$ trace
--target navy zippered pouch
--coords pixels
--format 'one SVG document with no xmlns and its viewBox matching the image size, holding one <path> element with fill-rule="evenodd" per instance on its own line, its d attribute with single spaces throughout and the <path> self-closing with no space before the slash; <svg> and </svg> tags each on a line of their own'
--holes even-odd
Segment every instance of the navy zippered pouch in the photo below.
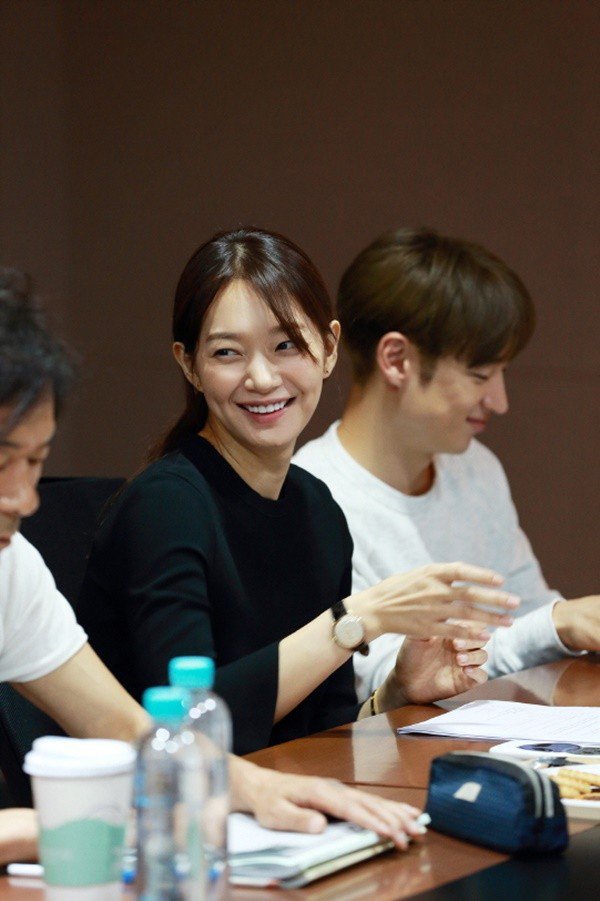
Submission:
<svg viewBox="0 0 600 901">
<path fill-rule="evenodd" d="M 432 829 L 506 853 L 559 853 L 567 847 L 569 839 L 564 808 L 560 799 L 558 787 L 544 774 L 518 761 L 474 752 L 452 752 L 436 758 L 432 761 L 426 811 L 430 815 Z"/>
</svg>

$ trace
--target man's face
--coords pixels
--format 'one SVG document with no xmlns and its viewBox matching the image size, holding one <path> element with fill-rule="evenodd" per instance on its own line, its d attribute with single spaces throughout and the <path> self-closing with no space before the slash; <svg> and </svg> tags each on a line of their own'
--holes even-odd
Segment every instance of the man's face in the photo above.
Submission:
<svg viewBox="0 0 600 901">
<path fill-rule="evenodd" d="M 3 425 L 8 422 L 13 411 L 11 407 L 0 407 L 0 550 L 6 547 L 19 527 L 21 518 L 33 514 L 39 505 L 39 499 L 36 487 L 41 474 L 44 461 L 48 455 L 55 430 L 54 399 L 47 395 L 25 413 L 10 432 L 4 434 Z"/>
<path fill-rule="evenodd" d="M 402 400 L 403 411 L 407 419 L 406 426 L 410 433 L 407 437 L 414 449 L 429 455 L 440 453 L 463 453 L 473 437 L 483 432 L 492 414 L 504 414 L 509 409 L 504 380 L 505 363 L 495 363 L 470 368 L 454 358 L 445 358 L 438 361 L 433 376 L 429 382 L 423 383 L 420 377 L 421 372 L 419 362 L 414 366 Z"/>
</svg>

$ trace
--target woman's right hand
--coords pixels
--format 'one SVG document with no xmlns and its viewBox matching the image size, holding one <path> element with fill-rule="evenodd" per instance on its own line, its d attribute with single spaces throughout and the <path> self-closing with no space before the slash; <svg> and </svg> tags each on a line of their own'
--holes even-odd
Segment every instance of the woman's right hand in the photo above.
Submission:
<svg viewBox="0 0 600 901">
<path fill-rule="evenodd" d="M 486 626 L 510 626 L 514 620 L 505 613 L 493 612 L 490 608 L 512 611 L 520 604 L 519 598 L 498 589 L 503 582 L 502 576 L 488 569 L 458 562 L 446 564 L 431 564 L 408 572 L 397 574 L 364 591 L 357 593 L 346 599 L 345 604 L 349 611 L 362 617 L 368 643 L 383 633 L 399 633 L 415 638 L 489 638 Z"/>
<path fill-rule="evenodd" d="M 326 829 L 328 816 L 350 821 L 392 840 L 397 848 L 405 849 L 410 838 L 423 834 L 426 830 L 416 821 L 421 811 L 407 804 L 386 799 L 346 785 L 334 779 L 279 772 L 257 766 L 239 758 L 230 758 L 232 797 L 232 808 L 251 811 L 262 826 L 272 829 L 319 833 Z"/>
</svg>

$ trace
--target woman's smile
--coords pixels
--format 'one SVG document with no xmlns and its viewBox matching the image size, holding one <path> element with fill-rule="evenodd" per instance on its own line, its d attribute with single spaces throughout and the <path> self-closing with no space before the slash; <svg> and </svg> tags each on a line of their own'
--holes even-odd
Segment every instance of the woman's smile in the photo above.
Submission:
<svg viewBox="0 0 600 901">
<path fill-rule="evenodd" d="M 285 410 L 294 402 L 295 397 L 282 400 L 262 401 L 259 403 L 238 403 L 237 405 L 248 414 L 257 422 L 268 424 L 276 421 L 282 417 Z"/>
</svg>

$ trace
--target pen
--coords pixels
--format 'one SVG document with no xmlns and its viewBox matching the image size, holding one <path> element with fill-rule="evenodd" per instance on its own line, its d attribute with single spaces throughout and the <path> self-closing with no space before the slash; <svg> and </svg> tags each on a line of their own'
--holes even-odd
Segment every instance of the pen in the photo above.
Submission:
<svg viewBox="0 0 600 901">
<path fill-rule="evenodd" d="M 27 877 L 44 878 L 44 869 L 41 864 L 31 863 L 15 863 L 7 864 L 6 871 L 8 876 L 17 877 Z M 132 884 L 136 879 L 135 859 L 131 860 L 126 858 L 122 873 L 122 880 L 125 885 Z"/>
<path fill-rule="evenodd" d="M 6 868 L 8 876 L 33 877 L 42 878 L 44 874 L 43 865 L 32 863 L 9 863 Z"/>
</svg>

